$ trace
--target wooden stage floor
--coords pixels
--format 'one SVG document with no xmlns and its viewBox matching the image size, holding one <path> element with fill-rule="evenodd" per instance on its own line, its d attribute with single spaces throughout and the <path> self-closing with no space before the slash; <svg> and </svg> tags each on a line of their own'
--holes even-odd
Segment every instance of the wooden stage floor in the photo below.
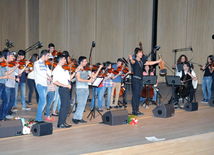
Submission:
<svg viewBox="0 0 214 155">
<path fill-rule="evenodd" d="M 86 110 L 82 119 L 89 121 L 85 124 L 73 124 L 72 121 L 73 114 L 67 118 L 67 123 L 72 125 L 72 127 L 67 129 L 59 129 L 56 127 L 57 123 L 57 116 L 53 124 L 54 127 L 53 134 L 48 136 L 36 137 L 31 134 L 27 135 L 4 138 L 0 139 L 0 154 L 78 154 L 214 154 L 214 147 L 205 144 L 212 144 L 214 141 L 214 107 L 211 107 L 207 104 L 200 103 L 203 98 L 200 84 L 196 92 L 196 96 L 199 107 L 198 111 L 188 112 L 181 109 L 176 109 L 174 117 L 164 118 L 160 118 L 154 117 L 152 111 L 155 107 L 154 105 L 150 105 L 148 109 L 140 107 L 140 111 L 144 113 L 144 116 L 138 116 L 139 121 L 137 125 L 128 125 L 130 124 L 123 125 L 111 126 L 100 123 L 102 121 L 101 116 L 96 113 L 96 118 L 91 120 L 86 118 L 89 113 L 90 107 L 90 103 L 87 103 Z M 30 118 L 35 118 L 37 105 L 34 98 L 34 102 L 30 111 L 21 111 L 20 99 L 18 102 L 18 112 L 15 116 L 23 117 L 27 120 Z M 159 84 L 161 94 L 164 100 L 161 102 L 166 104 L 171 96 L 171 87 L 167 87 L 164 83 Z M 145 139 L 145 137 L 149 137 L 154 136 L 158 138 L 165 138 L 165 141 L 157 142 L 151 142 Z M 128 105 L 127 109 L 130 114 L 131 112 L 131 98 L 132 94 L 131 91 L 128 95 Z M 189 151 L 185 151 L 186 146 Z M 103 115 L 107 110 L 105 109 Z"/>
</svg>

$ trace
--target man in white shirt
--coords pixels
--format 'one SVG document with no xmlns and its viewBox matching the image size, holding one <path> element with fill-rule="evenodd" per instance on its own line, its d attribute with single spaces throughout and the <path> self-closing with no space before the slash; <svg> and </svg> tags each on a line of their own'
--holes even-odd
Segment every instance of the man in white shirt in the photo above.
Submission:
<svg viewBox="0 0 214 155">
<path fill-rule="evenodd" d="M 67 115 L 69 111 L 70 107 L 70 90 L 68 89 L 71 89 L 70 81 L 75 75 L 75 73 L 74 73 L 71 75 L 70 76 L 68 71 L 63 69 L 62 66 L 65 64 L 66 60 L 64 55 L 60 55 L 57 57 L 57 61 L 58 63 L 56 67 L 53 72 L 53 83 L 58 86 L 59 86 L 59 93 L 61 102 L 61 106 L 59 114 L 58 124 L 57 127 L 60 128 L 68 128 L 72 126 L 70 124 L 69 126 L 66 122 Z"/>
<path fill-rule="evenodd" d="M 37 110 L 36 122 L 37 121 L 39 122 L 42 121 L 42 113 L 44 109 L 46 104 L 47 88 L 47 79 L 52 80 L 51 75 L 51 71 L 45 63 L 49 58 L 49 51 L 45 50 L 42 50 L 40 55 L 40 59 L 35 62 L 34 65 L 34 74 L 36 86 L 36 88 L 39 94 L 39 100 Z"/>
</svg>

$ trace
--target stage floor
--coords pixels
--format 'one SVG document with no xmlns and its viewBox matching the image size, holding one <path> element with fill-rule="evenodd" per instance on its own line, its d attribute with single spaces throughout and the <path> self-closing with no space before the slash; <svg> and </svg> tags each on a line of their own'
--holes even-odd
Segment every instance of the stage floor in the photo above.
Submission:
<svg viewBox="0 0 214 155">
<path fill-rule="evenodd" d="M 165 142 L 167 141 L 174 140 L 181 138 L 199 136 L 208 136 L 205 134 L 214 132 L 214 107 L 211 107 L 207 104 L 199 103 L 203 98 L 201 89 L 201 85 L 199 85 L 196 94 L 196 100 L 199 104 L 199 108 L 198 111 L 188 112 L 181 109 L 176 109 L 174 117 L 164 118 L 160 118 L 154 117 L 152 111 L 156 106 L 151 104 L 148 109 L 144 108 L 141 105 L 139 110 L 145 114 L 142 116 L 138 116 L 138 125 L 129 125 L 129 124 L 113 126 L 102 124 L 102 118 L 96 111 L 96 118 L 94 118 L 90 121 L 87 117 L 90 110 L 90 104 L 88 101 L 83 117 L 88 123 L 75 125 L 72 122 L 73 112 L 67 119 L 67 123 L 72 125 L 72 127 L 67 129 L 57 129 L 57 116 L 53 124 L 54 129 L 52 135 L 37 137 L 31 135 L 33 134 L 20 136 L 4 138 L 0 138 L 0 154 L 74 154 L 95 153 L 101 151 L 109 151 L 102 154 L 117 154 L 121 151 L 114 152 L 110 150 L 131 147 L 130 150 L 122 154 L 142 154 L 144 149 L 144 154 L 151 154 L 151 152 L 145 152 L 145 147 L 142 147 L 143 151 L 138 148 L 138 151 L 132 152 L 132 147 L 150 144 L 160 144 L 156 149 L 155 145 L 151 145 L 151 149 L 153 150 L 152 154 L 158 154 L 161 148 L 167 149 Z M 33 104 L 30 111 L 25 111 L 21 110 L 20 99 L 18 100 L 18 111 L 14 116 L 24 117 L 27 121 L 30 118 L 35 118 L 37 105 L 34 98 L 33 100 Z M 162 103 L 167 103 L 171 96 L 171 87 L 167 87 L 163 82 L 159 86 L 162 97 Z M 158 138 L 165 138 L 164 142 L 153 142 L 146 140 L 145 137 L 150 137 L 154 136 Z M 128 92 L 128 105 L 127 109 L 130 114 L 132 112 L 131 105 L 131 99 L 132 93 Z M 193 149 L 195 154 L 202 154 L 196 151 L 202 146 L 199 144 L 189 149 Z M 170 149 L 175 151 L 177 149 L 177 145 L 169 145 Z M 213 154 L 214 150 L 209 148 L 208 154 Z M 210 144 L 214 142 L 214 139 L 209 140 Z M 186 143 L 180 142 L 180 146 L 184 145 Z M 104 111 L 103 114 L 108 111 L 103 107 Z M 177 154 L 171 151 L 169 154 Z M 159 147 L 163 144 L 163 148 Z"/>
</svg>

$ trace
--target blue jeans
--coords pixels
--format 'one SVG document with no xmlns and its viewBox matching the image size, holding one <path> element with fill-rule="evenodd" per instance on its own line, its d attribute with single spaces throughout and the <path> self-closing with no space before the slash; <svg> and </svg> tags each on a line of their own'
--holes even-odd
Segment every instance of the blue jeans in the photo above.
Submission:
<svg viewBox="0 0 214 155">
<path fill-rule="evenodd" d="M 82 118 L 86 103 L 87 103 L 87 99 L 89 94 L 89 89 L 87 88 L 76 88 L 77 101 L 78 103 L 76 111 L 73 117 L 73 119 L 81 120 Z"/>
<path fill-rule="evenodd" d="M 101 87 L 102 89 L 100 92 L 101 97 L 100 95 L 101 100 L 102 100 L 106 90 L 107 88 L 107 108 L 111 107 L 110 106 L 111 99 L 112 87 Z"/>
<path fill-rule="evenodd" d="M 36 121 L 42 121 L 42 113 L 45 107 L 46 103 L 47 91 L 47 87 L 45 86 L 43 86 L 39 84 L 37 84 L 36 87 L 39 94 L 39 100 L 37 110 Z"/>
<path fill-rule="evenodd" d="M 98 93 L 98 109 L 101 109 L 102 105 L 102 103 L 103 97 L 105 92 L 103 92 L 104 87 L 97 87 L 99 88 L 93 87 L 93 96 L 91 102 L 91 109 L 95 108 L 94 107 L 94 103 L 95 105 L 94 100 L 94 94 L 97 95 Z M 110 99 L 111 99 L 110 97 L 109 101 Z M 109 102 L 110 105 L 110 101 Z"/>
<path fill-rule="evenodd" d="M 56 111 L 57 105 L 58 107 L 58 112 L 59 110 L 60 112 L 61 102 L 59 94 L 59 88 L 58 86 L 55 94 L 55 99 L 53 107 L 53 111 Z"/>
<path fill-rule="evenodd" d="M 28 103 L 32 103 L 31 102 L 33 91 L 33 89 L 35 89 L 36 97 L 37 104 L 39 100 L 39 95 L 37 89 L 36 90 L 35 80 L 33 79 L 28 79 L 29 95 L 28 93 Z"/>
<path fill-rule="evenodd" d="M 46 112 L 46 116 L 50 116 L 50 110 L 52 103 L 53 102 L 55 97 L 55 92 L 57 91 L 49 91 L 47 94 L 47 101 Z"/>
<path fill-rule="evenodd" d="M 212 80 L 213 82 L 212 76 L 204 76 L 202 82 L 202 90 L 204 99 L 208 99 L 208 101 L 211 97 L 211 93 L 212 93 L 211 89 L 212 85 Z"/>
<path fill-rule="evenodd" d="M 6 115 L 10 115 L 9 114 L 11 110 L 14 105 L 15 101 L 15 88 L 6 87 L 7 97 L 8 97 L 6 111 Z"/>
<path fill-rule="evenodd" d="M 15 100 L 14 107 L 17 107 L 17 103 L 18 91 L 19 86 L 20 86 L 21 94 L 21 104 L 23 108 L 26 108 L 25 96 L 26 92 L 26 84 L 24 83 L 20 83 L 16 82 L 15 85 Z"/>
<path fill-rule="evenodd" d="M 4 84 L 0 84 L 0 96 L 3 101 L 0 109 L 0 119 L 4 119 L 6 115 L 6 108 L 8 103 L 7 102 L 8 99 L 5 85 Z"/>
</svg>

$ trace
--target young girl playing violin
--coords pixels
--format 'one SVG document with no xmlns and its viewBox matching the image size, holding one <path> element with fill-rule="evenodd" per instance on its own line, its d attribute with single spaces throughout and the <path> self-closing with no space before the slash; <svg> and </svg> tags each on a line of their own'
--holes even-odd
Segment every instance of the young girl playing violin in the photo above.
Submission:
<svg viewBox="0 0 214 155">
<path fill-rule="evenodd" d="M 33 66 L 31 67 L 29 67 L 31 71 L 28 75 L 27 78 L 28 85 L 29 89 L 28 100 L 27 104 L 30 105 L 32 105 L 31 101 L 33 92 L 33 90 L 34 88 L 36 93 L 36 97 L 37 105 L 39 100 L 39 95 L 37 90 L 36 87 L 34 75 L 34 71 Z M 36 53 L 34 53 L 31 57 L 30 61 L 34 66 L 34 62 L 35 62 L 39 59 L 39 55 Z"/>
<path fill-rule="evenodd" d="M 177 64 L 183 64 L 189 61 L 188 60 L 188 59 L 186 55 L 181 55 L 178 59 L 176 64 L 175 64 L 171 67 L 174 69 L 176 69 L 176 75 L 178 72 Z"/>
<path fill-rule="evenodd" d="M 204 99 L 200 102 L 203 103 L 208 103 L 208 101 L 211 97 L 211 89 L 213 78 L 212 80 L 212 75 L 214 68 L 213 63 L 214 59 L 213 61 L 213 55 L 209 55 L 207 58 L 207 62 L 204 66 L 203 65 L 200 69 L 204 71 L 204 74 L 202 84 L 202 90 Z"/>
</svg>

